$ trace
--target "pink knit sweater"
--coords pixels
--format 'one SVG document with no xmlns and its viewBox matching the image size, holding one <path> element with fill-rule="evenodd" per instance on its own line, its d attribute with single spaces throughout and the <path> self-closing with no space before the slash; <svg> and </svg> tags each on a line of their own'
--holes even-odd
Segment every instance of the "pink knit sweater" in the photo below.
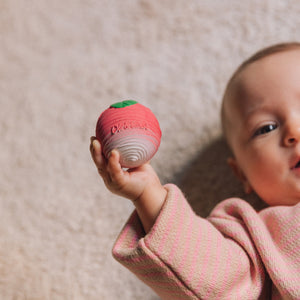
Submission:
<svg viewBox="0 0 300 300">
<path fill-rule="evenodd" d="M 300 203 L 292 207 L 284 206 L 266 208 L 258 213 L 245 201 L 234 198 L 223 201 L 215 208 L 207 219 L 196 216 L 179 189 L 173 185 L 167 185 L 168 193 L 167 199 L 151 231 L 146 236 L 136 212 L 134 212 L 123 229 L 116 242 L 113 249 L 113 254 L 116 259 L 135 274 L 150 287 L 163 299 L 237 299 L 241 300 L 252 299 L 300 299 Z"/>
</svg>

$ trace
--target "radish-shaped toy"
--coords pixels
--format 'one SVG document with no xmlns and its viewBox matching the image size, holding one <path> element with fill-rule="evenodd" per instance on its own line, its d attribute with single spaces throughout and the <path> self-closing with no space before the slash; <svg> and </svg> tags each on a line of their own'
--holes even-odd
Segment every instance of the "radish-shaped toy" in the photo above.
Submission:
<svg viewBox="0 0 300 300">
<path fill-rule="evenodd" d="M 123 168 L 135 168 L 149 161 L 155 154 L 159 147 L 161 139 L 161 130 L 157 119 L 150 109 L 133 100 L 126 100 L 112 105 L 101 114 L 96 125 L 96 138 L 100 141 L 103 153 L 107 159 L 114 148 L 120 153 L 120 163 Z"/>
</svg>

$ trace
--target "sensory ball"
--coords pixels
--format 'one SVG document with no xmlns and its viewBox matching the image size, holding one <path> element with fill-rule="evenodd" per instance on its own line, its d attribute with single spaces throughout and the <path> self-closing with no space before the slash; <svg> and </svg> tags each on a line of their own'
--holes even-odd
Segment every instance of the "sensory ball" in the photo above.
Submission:
<svg viewBox="0 0 300 300">
<path fill-rule="evenodd" d="M 103 153 L 107 159 L 114 148 L 120 153 L 120 163 L 123 168 L 135 168 L 149 161 L 154 156 L 158 149 L 161 141 L 161 131 L 158 120 L 150 109 L 134 100 L 126 100 L 124 101 L 113 104 L 103 112 L 101 114 L 97 122 L 96 129 L 96 138 L 100 141 Z"/>
</svg>

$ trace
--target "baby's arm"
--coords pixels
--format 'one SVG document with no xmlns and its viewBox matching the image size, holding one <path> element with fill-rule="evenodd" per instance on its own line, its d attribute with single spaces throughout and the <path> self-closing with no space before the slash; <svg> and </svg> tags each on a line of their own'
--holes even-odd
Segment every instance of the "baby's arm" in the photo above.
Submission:
<svg viewBox="0 0 300 300">
<path fill-rule="evenodd" d="M 216 211 L 211 219 L 213 223 L 196 215 L 180 190 L 173 184 L 164 186 L 167 190 L 167 197 L 156 221 L 149 234 L 144 235 L 136 211 L 132 214 L 119 236 L 113 248 L 113 254 L 116 259 L 150 287 L 163 299 L 246 299 L 270 299 L 263 296 L 265 276 L 264 269 L 257 250 L 253 244 L 247 228 L 239 217 L 239 204 L 234 201 L 225 211 L 221 212 Z M 255 229 L 257 224 L 251 215 L 250 219 Z"/>
<path fill-rule="evenodd" d="M 91 139 L 90 149 L 93 160 L 107 188 L 113 193 L 131 200 L 135 206 L 146 233 L 151 229 L 163 205 L 167 195 L 167 191 L 161 184 L 157 175 L 150 164 L 145 164 L 137 168 L 126 171 L 123 170 L 119 162 L 119 153 L 115 150 L 112 151 L 108 160 L 103 157 L 100 142 L 93 136 Z"/>
</svg>

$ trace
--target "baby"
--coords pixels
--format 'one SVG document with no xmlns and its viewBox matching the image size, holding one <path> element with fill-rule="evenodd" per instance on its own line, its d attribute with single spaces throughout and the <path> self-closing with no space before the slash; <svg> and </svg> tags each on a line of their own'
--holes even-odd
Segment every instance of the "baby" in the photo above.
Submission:
<svg viewBox="0 0 300 300">
<path fill-rule="evenodd" d="M 118 151 L 113 150 L 108 161 L 103 157 L 100 144 L 95 137 L 91 138 L 91 151 L 92 157 L 107 188 L 114 193 L 130 199 L 136 208 L 118 238 L 113 249 L 113 256 L 154 290 L 163 299 L 300 299 L 300 124 L 300 43 L 287 43 L 269 47 L 252 56 L 239 67 L 230 80 L 225 91 L 222 107 L 222 121 L 224 134 L 232 151 L 232 157 L 228 159 L 228 163 L 242 183 L 247 194 L 253 190 L 270 206 L 258 212 L 242 199 L 233 198 L 225 200 L 216 206 L 207 219 L 201 218 L 195 214 L 179 189 L 174 185 L 170 184 L 163 186 L 149 163 L 136 169 L 125 171 L 120 167 Z"/>
</svg>

